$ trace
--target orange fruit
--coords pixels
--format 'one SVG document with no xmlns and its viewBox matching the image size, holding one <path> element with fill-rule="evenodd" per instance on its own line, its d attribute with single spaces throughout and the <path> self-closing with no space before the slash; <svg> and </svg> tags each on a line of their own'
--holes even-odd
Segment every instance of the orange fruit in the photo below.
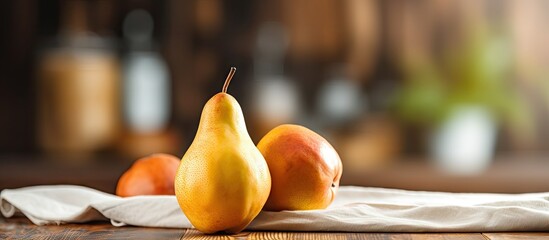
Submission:
<svg viewBox="0 0 549 240">
<path fill-rule="evenodd" d="M 286 124 L 274 128 L 262 138 L 257 146 L 267 162 L 271 176 L 272 182 L 270 195 L 264 207 L 265 210 L 277 211 L 286 210 L 300 210 L 321 209 L 325 208 L 334 200 L 342 173 L 342 163 L 335 149 L 322 137 L 313 131 L 302 126 Z"/>
<path fill-rule="evenodd" d="M 180 160 L 176 157 L 168 154 L 154 154 L 149 156 L 139 159 L 133 163 L 131 167 L 121 176 L 118 182 L 116 190 L 116 195 L 124 197 L 140 195 L 174 195 L 174 180 Z"/>
</svg>

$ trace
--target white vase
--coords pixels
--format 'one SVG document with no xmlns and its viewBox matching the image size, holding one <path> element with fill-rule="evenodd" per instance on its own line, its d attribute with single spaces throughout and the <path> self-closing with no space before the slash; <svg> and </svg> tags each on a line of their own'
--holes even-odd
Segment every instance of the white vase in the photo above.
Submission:
<svg viewBox="0 0 549 240">
<path fill-rule="evenodd" d="M 430 147 L 431 155 L 437 167 L 448 173 L 460 175 L 469 175 L 482 173 L 490 164 L 494 154 L 497 130 L 496 121 L 488 111 L 483 107 L 471 105 L 472 106 L 463 106 L 455 109 L 447 120 L 435 131 L 430 140 Z"/>
</svg>

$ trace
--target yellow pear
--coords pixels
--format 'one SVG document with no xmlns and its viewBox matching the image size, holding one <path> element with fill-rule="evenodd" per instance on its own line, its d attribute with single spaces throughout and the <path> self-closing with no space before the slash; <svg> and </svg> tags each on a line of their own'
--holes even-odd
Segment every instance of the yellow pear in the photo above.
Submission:
<svg viewBox="0 0 549 240">
<path fill-rule="evenodd" d="M 237 68 L 232 67 L 221 92 L 213 96 L 204 106 L 196 135 L 191 145 L 182 158 L 175 179 L 175 192 L 180 207 L 193 226 L 200 231 L 206 233 L 214 233 L 218 232 L 235 233 L 242 231 L 259 213 L 266 202 L 270 192 L 271 184 L 271 178 L 266 161 L 254 144 L 247 131 L 241 108 L 235 98 L 225 92 Z"/>
</svg>

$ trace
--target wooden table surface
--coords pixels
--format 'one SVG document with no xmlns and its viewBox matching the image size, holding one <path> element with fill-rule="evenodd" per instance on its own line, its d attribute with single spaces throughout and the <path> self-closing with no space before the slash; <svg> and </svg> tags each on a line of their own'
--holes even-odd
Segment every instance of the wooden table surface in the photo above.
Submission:
<svg viewBox="0 0 549 240">
<path fill-rule="evenodd" d="M 106 222 L 101 222 L 82 224 L 73 224 L 45 226 L 39 226 L 33 225 L 30 221 L 25 218 L 20 217 L 7 219 L 0 217 L 0 239 L 111 239 L 227 239 L 343 239 L 375 239 L 382 240 L 386 239 L 397 240 L 404 239 L 408 240 L 437 239 L 452 239 L 483 240 L 492 239 L 496 240 L 519 239 L 549 239 L 549 232 L 487 233 L 334 233 L 312 232 L 244 232 L 234 235 L 205 235 L 195 230 L 191 229 L 148 228 L 142 227 L 114 227 Z"/>
<path fill-rule="evenodd" d="M 25 218 L 14 218 L 6 219 L 0 216 L 0 239 L 395 239 L 477 239 L 481 240 L 494 239 L 549 239 L 549 233 L 382 233 L 354 233 L 266 232 L 246 232 L 236 235 L 204 235 L 193 229 L 174 229 L 131 227 L 114 227 L 107 222 L 80 224 L 70 224 L 58 226 L 35 226 Z M 445 175 L 435 170 L 424 161 L 401 162 L 393 167 L 365 173 L 361 172 L 354 173 L 349 168 L 342 180 L 343 185 L 355 185 L 398 188 L 414 190 L 424 190 L 464 192 L 507 192 L 512 193 L 549 191 L 549 175 L 547 171 L 549 163 L 544 155 L 540 157 L 528 158 L 523 156 L 498 159 L 483 175 L 462 177 Z M 107 159 L 84 165 L 64 165 L 38 158 L 0 156 L 0 190 L 40 184 L 73 184 L 89 186 L 103 191 L 112 193 L 119 176 L 131 163 Z"/>
</svg>

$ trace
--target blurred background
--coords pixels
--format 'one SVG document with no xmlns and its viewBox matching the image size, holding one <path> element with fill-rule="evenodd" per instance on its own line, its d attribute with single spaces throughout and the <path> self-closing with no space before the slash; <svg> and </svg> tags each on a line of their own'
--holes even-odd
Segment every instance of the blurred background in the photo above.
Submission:
<svg viewBox="0 0 549 240">
<path fill-rule="evenodd" d="M 280 1 L 162 0 L 50 0 L 19 0 L 0 2 L 0 189 L 40 184 L 82 184 L 113 193 L 118 176 L 136 159 L 155 152 L 165 152 L 181 157 L 193 139 L 204 103 L 219 91 L 231 65 L 238 69 L 229 89 L 243 107 L 249 133 L 256 143 L 272 128 L 283 123 L 301 124 L 318 132 L 331 142 L 340 154 L 344 165 L 343 184 L 423 190 L 481 192 L 516 192 L 549 191 L 549 14 L 549 1 L 489 0 L 474 1 L 444 0 L 284 0 Z"/>
</svg>

